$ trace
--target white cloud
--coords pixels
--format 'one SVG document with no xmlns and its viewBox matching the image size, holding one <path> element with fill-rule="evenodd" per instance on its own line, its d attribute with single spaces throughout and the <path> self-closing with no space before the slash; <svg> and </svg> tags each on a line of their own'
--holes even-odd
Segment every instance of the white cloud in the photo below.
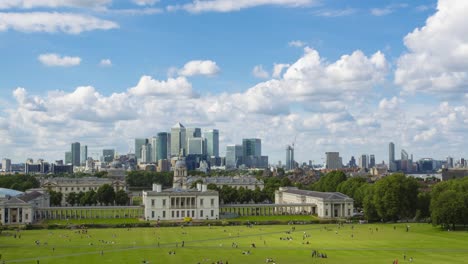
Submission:
<svg viewBox="0 0 468 264">
<path fill-rule="evenodd" d="M 134 3 L 141 6 L 151 5 L 155 5 L 154 4 L 160 1 L 158 0 L 133 0 Z"/>
<path fill-rule="evenodd" d="M 186 63 L 183 68 L 178 71 L 179 75 L 186 76 L 204 75 L 209 76 L 213 76 L 219 73 L 221 69 L 217 66 L 216 62 L 209 60 L 194 60 Z"/>
<path fill-rule="evenodd" d="M 257 65 L 253 68 L 252 73 L 256 78 L 259 78 L 264 79 L 269 78 L 269 73 L 265 70 L 264 70 L 262 65 Z"/>
<path fill-rule="evenodd" d="M 108 6 L 113 0 L 2 0 L 0 3 L 0 9 L 21 8 L 28 9 L 42 7 L 52 8 L 67 7 L 92 8 Z"/>
<path fill-rule="evenodd" d="M 70 34 L 78 34 L 82 32 L 96 30 L 106 30 L 118 28 L 118 25 L 114 22 L 97 18 L 92 16 L 68 13 L 46 12 L 13 13 L 0 13 L 0 31 L 6 31 L 10 29 L 23 32 L 44 32 L 51 33 L 62 32 Z"/>
<path fill-rule="evenodd" d="M 80 64 L 81 62 L 81 58 L 79 57 L 61 56 L 57 54 L 52 53 L 48 53 L 46 54 L 42 54 L 38 56 L 38 60 L 43 64 L 47 66 L 67 67 L 76 66 Z"/>
<path fill-rule="evenodd" d="M 117 15 L 137 16 L 142 15 L 148 15 L 159 14 L 163 12 L 163 9 L 159 8 L 147 7 L 143 8 L 138 8 L 118 9 L 105 9 L 99 10 L 100 12 L 108 14 Z"/>
<path fill-rule="evenodd" d="M 468 1 L 463 1 L 440 0 L 437 9 L 436 13 L 427 19 L 425 26 L 416 29 L 403 39 L 408 51 L 398 59 L 397 68 L 395 72 L 395 83 L 403 87 L 403 91 L 407 93 L 424 92 L 434 94 L 441 96 L 458 96 L 461 94 L 467 94 L 468 80 L 468 27 L 465 26 L 466 22 L 466 15 L 468 12 Z"/>
<path fill-rule="evenodd" d="M 102 59 L 99 64 L 99 65 L 104 67 L 108 67 L 112 66 L 112 61 L 109 59 Z"/>
<path fill-rule="evenodd" d="M 379 109 L 382 110 L 388 111 L 389 110 L 394 110 L 398 108 L 403 101 L 403 100 L 395 96 L 390 99 L 384 98 L 379 102 Z"/>
<path fill-rule="evenodd" d="M 372 15 L 377 16 L 384 16 L 392 13 L 399 9 L 404 8 L 405 8 L 409 5 L 405 4 L 391 4 L 393 5 L 389 5 L 382 8 L 372 8 L 370 11 Z"/>
<path fill-rule="evenodd" d="M 238 11 L 242 9 L 251 8 L 259 6 L 270 5 L 292 7 L 300 7 L 309 6 L 318 3 L 318 0 L 195 0 L 191 3 L 182 5 L 168 6 L 168 10 L 173 11 L 173 10 L 182 9 L 192 13 L 213 12 L 227 12 Z"/>
<path fill-rule="evenodd" d="M 272 77 L 275 78 L 281 78 L 281 73 L 282 75 L 283 70 L 290 66 L 289 64 L 277 64 L 275 63 L 274 65 Z"/>
<path fill-rule="evenodd" d="M 327 9 L 319 10 L 312 13 L 316 16 L 327 17 L 338 17 L 351 15 L 356 13 L 357 11 L 357 9 L 351 8 L 347 8 L 345 9 Z"/>
<path fill-rule="evenodd" d="M 184 96 L 189 97 L 193 96 L 192 86 L 185 77 L 170 78 L 166 81 L 161 81 L 153 79 L 151 76 L 142 76 L 136 86 L 129 89 L 129 93 L 134 95 L 141 96 Z"/>
<path fill-rule="evenodd" d="M 307 44 L 299 40 L 293 40 L 295 41 L 291 41 L 287 44 L 291 47 L 303 47 Z"/>
</svg>

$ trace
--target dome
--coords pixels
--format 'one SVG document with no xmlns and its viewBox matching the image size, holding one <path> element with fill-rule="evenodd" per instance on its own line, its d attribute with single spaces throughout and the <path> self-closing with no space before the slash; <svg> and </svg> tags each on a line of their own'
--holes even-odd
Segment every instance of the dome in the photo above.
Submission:
<svg viewBox="0 0 468 264">
<path fill-rule="evenodd" d="M 181 159 L 180 159 L 176 162 L 175 167 L 177 169 L 182 168 L 186 168 L 186 165 L 185 160 Z"/>
</svg>

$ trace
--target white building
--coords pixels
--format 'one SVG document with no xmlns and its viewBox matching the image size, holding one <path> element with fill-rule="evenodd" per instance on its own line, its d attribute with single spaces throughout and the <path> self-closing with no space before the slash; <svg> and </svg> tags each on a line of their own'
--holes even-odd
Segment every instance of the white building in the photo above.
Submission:
<svg viewBox="0 0 468 264">
<path fill-rule="evenodd" d="M 321 192 L 304 190 L 300 190 L 296 187 L 280 187 L 278 191 L 275 192 L 275 204 L 299 204 L 316 205 L 309 208 L 313 211 L 307 213 L 315 214 L 319 217 L 324 218 L 340 218 L 351 217 L 353 212 L 353 199 L 339 192 Z"/>
<path fill-rule="evenodd" d="M 214 176 L 210 177 L 194 176 L 187 176 L 186 186 L 190 187 L 195 182 L 200 181 L 204 184 L 208 185 L 209 184 L 214 184 L 220 187 L 226 185 L 230 187 L 237 188 L 243 187 L 245 189 L 255 190 L 256 187 L 259 187 L 262 191 L 264 187 L 264 181 L 260 180 L 253 176 L 245 175 L 241 175 L 237 176 Z"/>
<path fill-rule="evenodd" d="M 205 219 L 219 219 L 219 195 L 217 191 L 207 190 L 206 185 L 198 184 L 196 189 L 171 188 L 162 190 L 162 186 L 158 184 L 153 184 L 153 189 L 150 191 L 143 191 L 143 199 L 145 219 L 152 220 L 184 220 L 185 217 L 202 220 Z"/>
<path fill-rule="evenodd" d="M 40 208 L 49 207 L 50 200 L 49 199 L 49 195 L 45 192 L 32 191 L 32 192 L 23 193 L 15 196 L 6 195 L 0 198 L 0 223 L 3 225 L 7 225 L 24 224 L 33 223 L 35 220 L 35 215 L 34 213 L 36 208 Z"/>
</svg>

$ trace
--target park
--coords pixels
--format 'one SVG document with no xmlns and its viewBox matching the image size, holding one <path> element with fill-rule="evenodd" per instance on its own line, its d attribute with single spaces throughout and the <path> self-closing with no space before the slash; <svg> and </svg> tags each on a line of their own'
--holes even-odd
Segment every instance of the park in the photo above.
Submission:
<svg viewBox="0 0 468 264">
<path fill-rule="evenodd" d="M 258 218 L 253 220 L 249 224 L 245 221 L 237 225 L 228 224 L 222 225 L 215 225 L 208 222 L 202 223 L 198 226 L 192 226 L 186 223 L 179 223 L 171 227 L 158 227 L 153 223 L 147 228 L 82 228 L 77 221 L 71 223 L 54 221 L 56 225 L 62 224 L 66 226 L 58 229 L 20 230 L 3 230 L 0 236 L 0 255 L 2 263 L 174 263 L 333 263 L 393 263 L 396 259 L 400 263 L 468 263 L 468 235 L 466 231 L 448 231 L 427 223 L 367 224 L 352 223 L 308 224 L 304 222 L 296 222 L 283 225 L 261 225 Z"/>
</svg>

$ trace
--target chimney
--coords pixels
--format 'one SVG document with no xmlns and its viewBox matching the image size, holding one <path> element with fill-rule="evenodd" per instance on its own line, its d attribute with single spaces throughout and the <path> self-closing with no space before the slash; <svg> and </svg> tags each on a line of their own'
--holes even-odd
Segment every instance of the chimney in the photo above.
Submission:
<svg viewBox="0 0 468 264">
<path fill-rule="evenodd" d="M 197 187 L 196 187 L 198 191 L 202 191 L 202 184 L 201 183 L 197 183 Z"/>
<path fill-rule="evenodd" d="M 201 187 L 201 192 L 206 192 L 207 190 L 207 185 L 206 184 L 202 184 Z"/>
<path fill-rule="evenodd" d="M 162 185 L 154 183 L 152 186 L 152 190 L 156 192 L 161 192 L 162 190 Z"/>
</svg>

